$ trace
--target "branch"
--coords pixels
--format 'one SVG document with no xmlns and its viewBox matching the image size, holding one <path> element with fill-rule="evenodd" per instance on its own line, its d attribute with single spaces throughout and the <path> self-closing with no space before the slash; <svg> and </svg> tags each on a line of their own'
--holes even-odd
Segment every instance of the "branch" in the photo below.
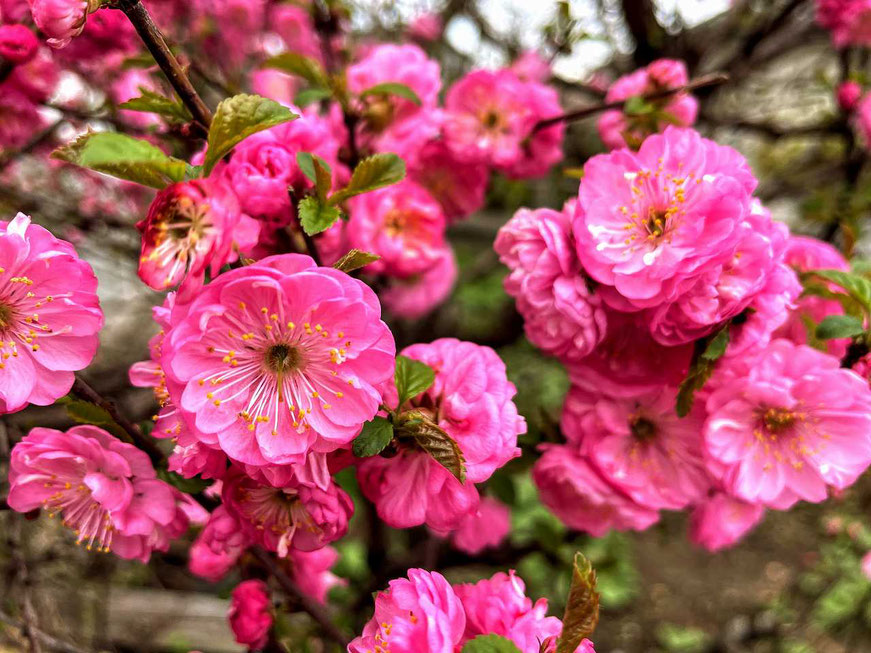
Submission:
<svg viewBox="0 0 871 653">
<path fill-rule="evenodd" d="M 12 150 L 0 153 L 0 172 L 20 155 L 26 154 L 31 152 L 43 144 L 50 140 L 58 126 L 63 122 L 63 118 L 52 123 L 49 127 L 34 135 L 30 140 L 17 150 Z"/>
<path fill-rule="evenodd" d="M 34 628 L 32 631 L 33 635 L 43 644 L 50 649 L 62 653 L 91 653 L 90 651 L 59 639 L 40 630 Z M 18 630 L 24 632 L 25 626 L 16 620 L 10 615 L 0 610 L 0 622 Z"/>
<path fill-rule="evenodd" d="M 252 547 L 251 552 L 254 556 L 276 579 L 286 594 L 300 605 L 320 626 L 328 637 L 343 648 L 347 647 L 349 640 L 346 636 L 331 619 L 324 609 L 315 601 L 303 592 L 278 564 L 270 553 L 258 547 Z"/>
<path fill-rule="evenodd" d="M 14 516 L 8 527 L 7 540 L 16 581 L 19 590 L 16 594 L 19 598 L 23 618 L 21 628 L 23 636 L 27 639 L 29 653 L 42 653 L 42 646 L 36 633 L 38 625 L 36 613 L 32 601 L 30 576 L 22 544 L 22 521 Z"/>
<path fill-rule="evenodd" d="M 211 112 L 197 93 L 185 72 L 169 48 L 163 35 L 140 0 L 116 0 L 118 8 L 123 11 L 134 27 L 157 63 L 166 76 L 180 98 L 196 121 L 207 131 L 212 121 Z"/>
<path fill-rule="evenodd" d="M 660 51 L 652 45 L 652 41 L 661 39 L 652 39 L 653 31 L 660 32 L 656 36 L 661 37 L 663 32 L 655 17 L 655 10 L 651 0 L 621 0 L 622 7 L 625 21 L 635 43 L 635 49 L 633 53 L 633 58 L 636 65 L 640 67 L 649 64 L 660 56 Z"/>
<path fill-rule="evenodd" d="M 621 109 L 631 98 L 623 100 L 600 103 L 583 107 L 563 114 L 539 121 L 533 128 L 532 133 L 536 132 L 561 122 L 570 122 L 591 116 L 601 112 L 613 109 Z M 729 82 L 729 76 L 723 73 L 713 73 L 695 79 L 683 86 L 671 89 L 665 89 L 646 94 L 640 97 L 645 101 L 661 99 L 676 94 L 719 85 Z"/>
<path fill-rule="evenodd" d="M 754 32 L 749 35 L 737 57 L 732 62 L 729 66 L 730 72 L 735 72 L 747 66 L 749 62 L 757 50 L 764 40 L 779 30 L 787 21 L 794 11 L 798 9 L 806 0 L 790 0 L 778 14 Z"/>
</svg>

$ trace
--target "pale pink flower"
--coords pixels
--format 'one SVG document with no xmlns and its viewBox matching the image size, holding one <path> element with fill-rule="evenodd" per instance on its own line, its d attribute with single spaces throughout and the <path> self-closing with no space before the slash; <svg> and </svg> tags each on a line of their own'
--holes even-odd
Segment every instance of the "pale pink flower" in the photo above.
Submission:
<svg viewBox="0 0 871 653">
<path fill-rule="evenodd" d="M 573 447 L 561 445 L 542 445 L 543 453 L 532 469 L 532 478 L 539 491 L 541 502 L 570 528 L 585 532 L 595 537 L 601 537 L 612 529 L 620 531 L 646 529 L 659 519 L 659 512 L 638 504 L 606 481 L 586 459 L 577 454 Z"/>
<path fill-rule="evenodd" d="M 39 47 L 39 43 L 33 31 L 24 25 L 14 24 L 0 26 L 0 57 L 16 65 L 20 65 L 26 63 L 34 58 Z"/>
<path fill-rule="evenodd" d="M 605 338 L 607 323 L 606 314 L 597 295 L 591 292 L 576 255 L 571 230 L 571 217 L 567 212 L 571 210 L 568 206 L 566 211 L 560 212 L 549 209 L 519 209 L 509 222 L 500 229 L 493 247 L 511 271 L 504 281 L 506 291 L 517 300 L 517 307 L 524 319 L 527 338 L 544 352 L 569 361 L 579 360 L 591 352 Z"/>
<path fill-rule="evenodd" d="M 851 485 L 871 462 L 871 389 L 856 373 L 840 368 L 838 359 L 803 345 L 778 338 L 759 354 L 722 361 L 710 383 L 711 392 L 706 404 L 708 416 L 703 430 L 709 470 L 720 479 L 727 493 L 746 501 L 780 509 L 788 508 L 800 499 L 815 502 L 824 501 L 829 486 L 840 491 Z"/>
<path fill-rule="evenodd" d="M 761 504 L 744 502 L 721 492 L 716 492 L 693 508 L 690 521 L 690 538 L 696 544 L 714 552 L 733 546 L 761 521 L 765 513 L 765 508 Z"/>
<path fill-rule="evenodd" d="M 489 548 L 495 548 L 499 546 L 509 533 L 511 528 L 511 512 L 508 506 L 491 497 L 482 497 L 477 511 L 464 517 L 454 531 L 436 533 L 442 536 L 449 536 L 453 547 L 470 555 L 476 555 Z"/>
<path fill-rule="evenodd" d="M 356 436 L 362 424 L 374 416 L 381 401 L 380 386 L 393 375 L 395 350 L 392 334 L 381 320 L 377 298 L 368 286 L 333 268 L 318 268 L 308 256 L 288 254 L 268 258 L 248 266 L 225 272 L 209 283 L 190 304 L 174 307 L 172 326 L 163 345 L 161 364 L 166 373 L 169 393 L 198 439 L 211 447 L 218 447 L 239 462 L 257 466 L 303 462 L 309 451 L 329 452 L 344 446 Z"/>
<path fill-rule="evenodd" d="M 839 107 L 846 112 L 852 112 L 855 108 L 861 98 L 863 92 L 862 87 L 857 81 L 849 80 L 842 83 L 838 86 L 836 96 Z"/>
<path fill-rule="evenodd" d="M 410 22 L 406 30 L 408 35 L 421 41 L 435 41 L 441 36 L 444 28 L 443 21 L 438 13 L 430 12 L 418 15 Z"/>
<path fill-rule="evenodd" d="M 314 27 L 311 17 L 310 9 L 290 3 L 271 4 L 269 11 L 269 23 L 268 27 L 280 36 L 287 50 L 319 61 L 323 58 L 318 35 Z"/>
<path fill-rule="evenodd" d="M 78 257 L 72 245 L 56 238 L 43 227 L 32 224 L 29 217 L 20 213 L 10 222 L 0 221 L 0 351 L 0 413 L 19 411 L 28 404 L 48 405 L 69 392 L 74 380 L 74 372 L 85 368 L 93 359 L 98 346 L 98 333 L 104 322 L 96 292 L 97 280 L 90 266 Z"/>
<path fill-rule="evenodd" d="M 312 551 L 304 551 L 292 548 L 289 553 L 289 559 L 291 563 L 290 575 L 303 592 L 322 604 L 326 604 L 328 593 L 332 587 L 346 585 L 347 581 L 337 576 L 330 571 L 340 556 L 334 548 L 328 546 Z"/>
<path fill-rule="evenodd" d="M 348 647 L 348 653 L 367 653 L 380 649 L 394 653 L 454 653 L 462 638 L 466 621 L 462 603 L 447 580 L 438 572 L 428 572 L 421 569 L 409 569 L 407 578 L 391 580 L 387 590 L 378 593 L 375 598 L 375 614 L 364 628 L 362 635 L 353 640 Z"/>
<path fill-rule="evenodd" d="M 458 275 L 457 264 L 452 250 L 446 245 L 430 268 L 419 275 L 406 279 L 391 279 L 389 286 L 379 293 L 386 310 L 396 316 L 412 320 L 427 314 L 437 307 L 450 295 Z"/>
<path fill-rule="evenodd" d="M 140 68 L 133 68 L 124 71 L 113 80 L 110 91 L 112 98 L 117 105 L 139 97 L 143 95 L 143 90 L 164 94 L 160 86 L 149 72 Z M 162 124 L 161 118 L 153 113 L 119 109 L 118 116 L 123 119 L 125 123 L 141 128 L 157 127 Z"/>
<path fill-rule="evenodd" d="M 267 585 L 263 581 L 254 579 L 241 582 L 233 591 L 231 595 L 231 602 L 228 614 L 228 619 L 235 638 L 238 643 L 248 646 L 252 650 L 262 649 L 267 643 L 269 631 L 272 626 L 273 618 L 271 611 L 271 602 Z"/>
<path fill-rule="evenodd" d="M 346 226 L 346 233 L 351 247 L 379 255 L 380 259 L 367 266 L 367 272 L 406 279 L 429 271 L 439 259 L 446 246 L 445 237 L 446 220 L 440 205 L 425 189 L 411 181 L 406 180 L 399 183 L 352 198 L 348 204 L 350 218 Z"/>
<path fill-rule="evenodd" d="M 551 75 L 551 63 L 536 50 L 525 50 L 515 59 L 510 68 L 522 81 L 532 81 L 542 83 L 547 82 Z"/>
<path fill-rule="evenodd" d="M 816 17 L 818 22 L 822 27 L 831 31 L 833 41 L 836 47 L 841 48 L 851 45 L 864 46 L 871 45 L 871 0 L 816 0 Z"/>
<path fill-rule="evenodd" d="M 147 216 L 136 225 L 142 236 L 139 277 L 154 290 L 162 290 L 178 285 L 187 279 L 194 287 L 201 284 L 206 271 L 215 276 L 224 265 L 238 259 L 238 248 L 244 248 L 256 242 L 259 227 L 255 221 L 241 213 L 236 195 L 221 182 L 213 178 L 174 183 L 158 193 L 150 206 Z"/>
<path fill-rule="evenodd" d="M 68 44 L 72 38 L 79 35 L 83 30 L 88 13 L 95 11 L 101 5 L 93 0 L 28 0 L 34 21 L 39 29 L 47 38 L 48 44 L 55 48 L 61 48 Z"/>
<path fill-rule="evenodd" d="M 860 564 L 862 573 L 867 579 L 871 580 L 871 552 L 867 552 L 862 558 Z"/>
<path fill-rule="evenodd" d="M 481 163 L 463 161 L 457 158 L 441 138 L 429 142 L 417 151 L 415 156 L 407 160 L 409 177 L 424 187 L 439 201 L 448 220 L 453 221 L 467 217 L 484 207 L 486 192 L 489 180 L 489 171 L 486 165 Z"/>
<path fill-rule="evenodd" d="M 11 456 L 9 506 L 22 514 L 43 507 L 51 516 L 60 515 L 64 524 L 75 532 L 78 544 L 84 544 L 88 550 L 111 551 L 123 558 L 147 562 L 153 550 L 167 551 L 170 540 L 180 536 L 187 530 L 189 509 L 181 492 L 157 478 L 148 456 L 132 445 L 122 442 L 102 429 L 92 426 L 77 426 L 66 432 L 45 428 L 35 428 L 14 447 Z"/>
</svg>

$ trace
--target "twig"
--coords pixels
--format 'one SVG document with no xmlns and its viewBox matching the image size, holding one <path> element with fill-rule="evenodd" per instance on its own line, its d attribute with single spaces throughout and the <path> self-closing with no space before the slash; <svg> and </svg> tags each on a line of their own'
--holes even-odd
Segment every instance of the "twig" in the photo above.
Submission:
<svg viewBox="0 0 871 653">
<path fill-rule="evenodd" d="M 271 554 L 258 547 L 252 547 L 251 552 L 258 561 L 274 576 L 286 594 L 296 602 L 315 620 L 330 639 L 345 648 L 350 641 L 318 603 L 304 593 L 277 563 Z"/>
<path fill-rule="evenodd" d="M 536 132 L 561 122 L 569 122 L 591 116 L 604 111 L 614 109 L 621 109 L 631 98 L 624 100 L 600 103 L 584 107 L 556 116 L 539 121 L 533 128 L 532 133 Z M 683 86 L 671 89 L 665 89 L 642 95 L 641 99 L 647 101 L 661 99 L 672 95 L 708 87 L 721 85 L 729 81 L 729 76 L 723 73 L 713 73 L 693 80 Z"/>
<path fill-rule="evenodd" d="M 54 134 L 57 128 L 63 121 L 63 118 L 54 122 L 48 127 L 34 136 L 26 143 L 18 149 L 0 153 L 0 172 L 14 160 L 19 156 L 29 153 L 48 141 Z"/>
<path fill-rule="evenodd" d="M 50 649 L 62 653 L 92 653 L 88 650 L 77 646 L 65 641 L 61 640 L 38 629 L 34 628 L 32 631 L 33 635 L 43 644 Z M 25 626 L 16 620 L 10 615 L 0 610 L 0 622 L 18 630 L 24 632 Z"/>
<path fill-rule="evenodd" d="M 11 562 L 14 566 L 16 582 L 19 590 L 17 594 L 21 604 L 22 620 L 21 630 L 28 643 L 29 653 L 42 653 L 42 647 L 36 632 L 38 628 L 38 621 L 32 601 L 30 576 L 24 552 L 22 546 L 22 520 L 13 515 L 12 521 L 8 525 L 7 539 L 10 551 Z"/>
<path fill-rule="evenodd" d="M 191 113 L 194 118 L 204 129 L 208 130 L 212 120 L 212 114 L 194 88 L 189 78 L 169 48 L 163 35 L 140 0 L 117 0 L 117 6 L 129 19 L 157 63 L 166 76 L 181 100 Z"/>
</svg>

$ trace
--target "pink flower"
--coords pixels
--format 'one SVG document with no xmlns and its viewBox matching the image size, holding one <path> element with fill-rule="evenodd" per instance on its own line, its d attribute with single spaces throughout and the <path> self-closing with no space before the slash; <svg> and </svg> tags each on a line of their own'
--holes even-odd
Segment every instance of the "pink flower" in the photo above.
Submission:
<svg viewBox="0 0 871 653">
<path fill-rule="evenodd" d="M 761 521 L 765 513 L 765 507 L 759 504 L 741 501 L 721 492 L 717 492 L 695 507 L 691 515 L 690 528 L 690 536 L 692 541 L 710 551 L 715 552 L 733 546 Z"/>
<path fill-rule="evenodd" d="M 362 424 L 374 416 L 381 401 L 379 387 L 393 375 L 395 350 L 392 334 L 381 320 L 377 298 L 368 286 L 333 268 L 318 268 L 308 256 L 289 254 L 266 258 L 254 264 L 223 273 L 205 287 L 189 305 L 175 306 L 161 358 L 170 396 L 199 440 L 210 446 L 219 447 L 235 460 L 252 465 L 302 463 L 309 451 L 329 452 L 344 446 L 356 436 Z"/>
<path fill-rule="evenodd" d="M 0 57 L 16 65 L 20 65 L 26 63 L 34 58 L 39 47 L 39 43 L 32 30 L 23 25 L 17 24 L 0 26 Z"/>
<path fill-rule="evenodd" d="M 212 512 L 206 525 L 195 541 L 190 550 L 188 567 L 192 573 L 211 582 L 217 582 L 227 574 L 250 544 L 251 540 L 242 529 L 238 521 L 229 512 L 225 506 L 220 505 Z"/>
<path fill-rule="evenodd" d="M 563 623 L 556 617 L 546 617 L 548 602 L 543 597 L 534 603 L 526 596 L 524 583 L 512 570 L 507 574 L 499 572 L 489 579 L 472 584 L 457 585 L 454 590 L 462 602 L 466 615 L 466 624 L 463 641 L 468 641 L 480 635 L 493 634 L 505 637 L 514 642 L 522 653 L 539 653 L 541 642 L 560 635 Z"/>
<path fill-rule="evenodd" d="M 681 509 L 701 499 L 710 487 L 710 481 L 704 465 L 699 434 L 703 421 L 703 413 L 698 405 L 689 416 L 680 419 L 675 412 L 676 389 L 664 386 L 655 391 L 628 398 L 619 398 L 591 393 L 576 387 L 571 389 L 565 403 L 561 426 L 568 441 L 576 445 L 609 482 L 639 504 L 654 509 Z"/>
<path fill-rule="evenodd" d="M 577 454 L 573 447 L 558 445 L 542 445 L 543 454 L 533 467 L 532 478 L 539 491 L 542 503 L 546 506 L 569 527 L 599 538 L 612 529 L 620 531 L 646 529 L 659 519 L 658 512 L 638 504 L 609 484 L 586 459 Z"/>
<path fill-rule="evenodd" d="M 111 551 L 123 558 L 147 562 L 152 550 L 167 551 L 170 541 L 187 531 L 189 520 L 183 495 L 171 486 L 158 479 L 147 455 L 132 445 L 124 443 L 95 426 L 76 426 L 65 433 L 49 428 L 35 428 L 13 448 L 9 478 L 10 490 L 7 502 L 14 510 L 24 513 L 43 507 L 52 516 L 60 514 L 64 524 L 76 533 L 78 542 L 90 550 L 96 545 L 98 551 Z"/>
<path fill-rule="evenodd" d="M 493 498 L 485 497 L 480 500 L 477 512 L 469 514 L 462 519 L 456 529 L 448 533 L 438 533 L 442 535 L 449 535 L 454 548 L 471 555 L 476 555 L 488 548 L 497 548 L 509 533 L 511 528 L 511 512 L 509 507 Z"/>
<path fill-rule="evenodd" d="M 155 80 L 153 76 L 143 69 L 133 68 L 123 72 L 114 79 L 110 92 L 115 103 L 119 105 L 143 95 L 142 89 L 163 94 L 159 85 Z M 163 124 L 161 118 L 155 114 L 144 112 L 121 109 L 118 113 L 125 123 L 142 128 L 157 127 Z"/>
<path fill-rule="evenodd" d="M 452 222 L 468 216 L 483 208 L 489 178 L 489 171 L 486 165 L 479 163 L 470 163 L 457 159 L 443 140 L 437 139 L 429 142 L 417 151 L 414 157 L 407 161 L 410 178 L 427 189 L 440 203 L 447 219 Z"/>
<path fill-rule="evenodd" d="M 99 8 L 100 4 L 91 0 L 28 0 L 34 21 L 39 29 L 47 38 L 49 45 L 55 48 L 61 48 L 67 45 L 72 38 L 79 35 L 84 28 L 87 15 Z"/>
<path fill-rule="evenodd" d="M 693 130 L 668 127 L 663 134 L 649 136 L 638 153 L 622 150 L 589 159 L 580 189 L 580 210 L 575 214 L 574 231 L 579 258 L 586 272 L 603 285 L 600 289 L 604 300 L 619 310 L 632 311 L 680 302 L 694 286 L 729 263 L 746 233 L 742 226 L 751 216 L 751 194 L 757 183 L 743 157 L 735 151 L 702 138 Z"/>
<path fill-rule="evenodd" d="M 816 0 L 816 17 L 818 22 L 822 27 L 831 31 L 833 41 L 836 47 L 841 48 L 851 45 L 866 46 L 871 45 L 871 2 L 867 0 Z"/>
<path fill-rule="evenodd" d="M 292 105 L 301 84 L 299 78 L 274 69 L 254 69 L 249 74 L 250 85 L 254 93 L 273 100 L 285 105 Z M 291 7 L 291 5 L 282 4 L 277 7 Z"/>
<path fill-rule="evenodd" d="M 704 442 L 711 472 L 720 479 L 726 491 L 739 499 L 785 510 L 800 499 L 818 503 L 826 498 L 828 486 L 841 490 L 852 484 L 871 462 L 871 389 L 857 374 L 840 368 L 838 359 L 805 346 L 778 339 L 757 355 L 723 360 L 710 383 L 711 392 L 706 405 L 708 416 L 704 426 Z"/>
<path fill-rule="evenodd" d="M 326 604 L 328 593 L 332 587 L 346 585 L 347 581 L 336 576 L 330 570 L 336 562 L 339 556 L 336 550 L 328 546 L 312 551 L 304 551 L 292 548 L 289 553 L 289 558 L 292 564 L 290 575 L 303 592 L 322 604 Z"/>
<path fill-rule="evenodd" d="M 698 112 L 698 102 L 693 96 L 685 92 L 670 95 L 660 100 L 650 101 L 660 114 L 635 116 L 620 110 L 604 111 L 597 124 L 601 139 L 610 150 L 629 146 L 636 149 L 646 137 L 655 132 L 664 130 L 667 125 L 674 124 L 684 127 L 693 126 Z M 686 85 L 688 81 L 686 66 L 682 61 L 663 59 L 651 63 L 647 68 L 638 70 L 617 80 L 607 91 L 606 103 L 647 95 L 666 89 L 674 89 Z"/>
<path fill-rule="evenodd" d="M 98 348 L 98 333 L 104 322 L 96 293 L 97 281 L 90 266 L 78 257 L 72 245 L 56 238 L 43 227 L 32 224 L 29 217 L 20 213 L 10 222 L 0 221 L 0 370 L 0 413 L 19 411 L 28 404 L 49 405 L 69 391 L 74 381 L 74 373 L 90 364 Z"/>
<path fill-rule="evenodd" d="M 862 95 L 862 87 L 857 81 L 848 80 L 839 85 L 836 95 L 839 107 L 846 112 L 852 112 L 858 103 Z"/>
<path fill-rule="evenodd" d="M 236 641 L 254 650 L 263 648 L 267 644 L 269 630 L 272 626 L 271 601 L 268 594 L 268 588 L 262 580 L 247 580 L 240 583 L 232 592 L 228 619 Z"/>
<path fill-rule="evenodd" d="M 362 635 L 353 640 L 348 647 L 349 653 L 367 653 L 379 649 L 388 650 L 392 653 L 454 653 L 462 638 L 465 626 L 465 617 L 462 603 L 451 586 L 440 573 L 410 568 L 407 580 L 403 578 L 390 581 L 388 589 L 375 595 L 375 615 L 365 626 Z"/>
<path fill-rule="evenodd" d="M 871 580 L 871 552 L 868 552 L 862 557 L 860 565 L 861 565 L 861 570 L 864 576 L 870 580 Z"/>
<path fill-rule="evenodd" d="M 286 557 L 291 547 L 305 551 L 315 550 L 344 536 L 347 531 L 348 521 L 353 513 L 353 504 L 349 496 L 335 484 L 331 484 L 326 490 L 294 479 L 281 487 L 277 487 L 259 482 L 234 467 L 225 477 L 222 488 L 222 499 L 228 511 L 237 521 L 250 540 L 271 551 L 277 552 L 280 557 Z"/>
<path fill-rule="evenodd" d="M 435 41 L 441 36 L 444 28 L 442 19 L 438 13 L 423 13 L 414 18 L 407 27 L 407 31 L 408 35 L 421 41 Z"/>
<path fill-rule="evenodd" d="M 439 203 L 425 190 L 413 182 L 407 180 L 400 183 L 354 197 L 349 202 L 349 219 L 346 230 L 350 246 L 379 255 L 381 259 L 367 266 L 367 272 L 402 278 L 407 278 L 427 272 L 437 262 L 446 246 L 445 239 L 446 220 Z"/>
<path fill-rule="evenodd" d="M 576 361 L 590 353 L 605 337 L 607 320 L 599 298 L 589 288 L 575 253 L 571 230 L 571 218 L 567 213 L 546 209 L 530 210 L 521 208 L 499 232 L 493 247 L 511 271 L 505 282 L 506 291 L 517 300 L 518 311 L 524 316 L 527 338 L 544 352 L 566 360 Z"/>
<path fill-rule="evenodd" d="M 318 36 L 313 24 L 310 13 L 308 8 L 291 4 L 283 3 L 270 6 L 269 12 L 269 27 L 281 37 L 287 50 L 320 61 L 322 55 Z"/>
<path fill-rule="evenodd" d="M 456 261 L 452 250 L 446 246 L 430 268 L 419 275 L 406 279 L 391 279 L 389 287 L 381 291 L 381 299 L 386 309 L 394 315 L 408 319 L 414 319 L 429 313 L 449 296 L 457 279 L 458 271 Z"/>
<path fill-rule="evenodd" d="M 525 50 L 515 59 L 510 68 L 522 81 L 530 81 L 544 83 L 551 77 L 551 65 L 545 57 L 535 50 Z"/>
<path fill-rule="evenodd" d="M 0 151 L 7 150 L 16 150 L 25 145 L 36 127 L 40 127 L 43 121 L 34 104 L 26 95 L 16 88 L 11 88 L 8 82 L 0 87 L 0 129 Z"/>
<path fill-rule="evenodd" d="M 561 114 L 556 90 L 539 83 L 521 81 L 514 72 L 504 69 L 497 71 L 478 70 L 469 73 L 453 85 L 446 95 L 445 108 L 447 112 L 444 128 L 446 142 L 458 158 L 473 161 L 483 161 L 512 177 L 536 177 L 545 174 L 549 168 L 562 158 L 561 146 L 565 128 L 563 122 L 532 133 L 537 121 Z"/>
<path fill-rule="evenodd" d="M 154 290 L 162 290 L 177 285 L 188 278 L 192 284 L 201 283 L 206 271 L 216 276 L 221 267 L 238 259 L 238 254 L 234 245 L 243 248 L 256 242 L 258 227 L 254 221 L 240 213 L 239 206 L 235 194 L 218 181 L 210 178 L 172 184 L 157 194 L 149 209 L 147 216 L 136 225 L 142 235 L 142 243 L 139 270 L 139 277 Z"/>
</svg>

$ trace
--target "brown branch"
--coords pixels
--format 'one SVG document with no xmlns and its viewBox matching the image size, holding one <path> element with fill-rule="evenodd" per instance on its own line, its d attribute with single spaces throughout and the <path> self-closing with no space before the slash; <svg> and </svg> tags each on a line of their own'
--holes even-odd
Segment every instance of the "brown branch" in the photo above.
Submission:
<svg viewBox="0 0 871 653">
<path fill-rule="evenodd" d="M 33 635 L 43 644 L 50 649 L 62 653 L 90 653 L 90 651 L 65 641 L 61 640 L 38 629 L 34 628 L 32 631 Z M 23 624 L 4 612 L 0 610 L 0 622 L 18 630 L 24 633 L 25 627 Z"/>
<path fill-rule="evenodd" d="M 21 631 L 28 643 L 28 649 L 30 653 L 42 653 L 42 648 L 40 640 L 37 635 L 38 625 L 37 615 L 32 602 L 30 574 L 22 545 L 22 520 L 14 516 L 8 525 L 7 540 L 18 590 L 16 594 L 20 602 L 22 615 Z"/>
<path fill-rule="evenodd" d="M 10 163 L 23 154 L 27 154 L 49 141 L 58 127 L 63 121 L 62 119 L 54 122 L 48 127 L 35 135 L 26 143 L 21 148 L 0 153 L 0 172 L 7 167 Z"/>
<path fill-rule="evenodd" d="M 270 553 L 258 547 L 252 547 L 251 552 L 255 557 L 277 581 L 286 594 L 297 603 L 317 622 L 327 636 L 343 648 L 347 647 L 349 640 L 333 621 L 322 607 L 310 597 L 306 595 L 278 564 Z"/>
<path fill-rule="evenodd" d="M 163 35 L 140 0 L 116 0 L 116 7 L 123 11 L 134 27 L 157 63 L 166 76 L 181 100 L 201 127 L 208 130 L 212 120 L 212 113 L 197 93 L 188 76 L 168 46 Z"/>
<path fill-rule="evenodd" d="M 657 21 L 655 15 L 655 10 L 652 0 L 621 0 L 622 8 L 626 25 L 633 38 L 635 45 L 633 53 L 633 60 L 637 66 L 645 66 L 659 57 L 662 52 L 652 44 L 663 41 L 664 31 Z"/>
<path fill-rule="evenodd" d="M 579 108 L 563 114 L 542 120 L 535 124 L 532 131 L 533 134 L 541 130 L 561 122 L 570 122 L 591 116 L 601 112 L 613 109 L 621 109 L 631 98 L 624 100 L 600 103 Z M 675 94 L 692 91 L 708 87 L 719 86 L 729 81 L 729 76 L 723 73 L 713 73 L 693 79 L 686 85 L 671 89 L 665 89 L 642 95 L 641 99 L 647 101 L 661 99 Z"/>
</svg>

